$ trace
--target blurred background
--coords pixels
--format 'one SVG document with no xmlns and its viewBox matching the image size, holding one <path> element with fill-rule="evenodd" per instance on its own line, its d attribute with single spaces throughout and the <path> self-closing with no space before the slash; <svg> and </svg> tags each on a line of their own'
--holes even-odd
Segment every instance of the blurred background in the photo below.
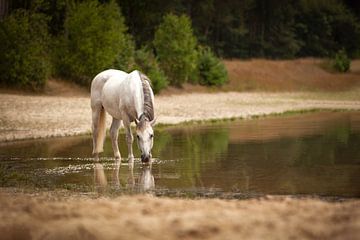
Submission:
<svg viewBox="0 0 360 240">
<path fill-rule="evenodd" d="M 0 0 L 0 81 L 1 87 L 19 88 L 43 91 L 49 79 L 64 79 L 88 87 L 93 77 L 99 72 L 107 68 L 114 68 L 128 71 L 139 69 L 149 76 L 156 94 L 169 86 L 180 87 L 187 83 L 194 85 L 216 86 L 224 90 L 292 90 L 296 89 L 343 90 L 358 84 L 358 61 L 353 61 L 353 72 L 348 75 L 336 74 L 349 71 L 352 59 L 360 57 L 360 2 L 345 0 L 204 0 L 197 1 L 165 0 L 116 0 L 105 1 L 85 0 Z M 329 80 L 334 79 L 335 84 L 329 84 Z M 263 59 L 250 61 L 246 59 Z"/>
</svg>

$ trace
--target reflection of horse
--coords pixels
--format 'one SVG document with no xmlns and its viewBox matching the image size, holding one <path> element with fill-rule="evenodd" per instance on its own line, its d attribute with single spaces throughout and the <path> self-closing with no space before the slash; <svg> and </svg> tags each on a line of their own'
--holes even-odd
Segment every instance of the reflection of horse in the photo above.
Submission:
<svg viewBox="0 0 360 240">
<path fill-rule="evenodd" d="M 92 129 L 93 131 L 93 154 L 97 160 L 98 154 L 103 151 L 103 145 L 105 137 L 105 111 L 109 113 L 113 118 L 110 130 L 110 134 L 115 158 L 121 159 L 120 152 L 118 146 L 118 131 L 122 120 L 126 130 L 126 139 L 128 147 L 128 160 L 132 162 L 134 157 L 132 149 L 133 137 L 130 125 L 131 122 L 135 121 L 138 146 L 141 152 L 141 160 L 148 163 L 151 159 L 151 151 L 153 144 L 153 131 L 152 127 L 155 123 L 154 114 L 154 97 L 148 77 L 138 71 L 134 71 L 129 74 L 118 70 L 107 70 L 98 74 L 93 80 L 91 86 Z"/>
<path fill-rule="evenodd" d="M 154 177 L 151 170 L 152 170 L 151 167 L 153 166 L 149 165 L 144 165 L 140 176 L 139 183 L 139 188 L 141 192 L 147 191 L 155 188 L 155 184 Z"/>
<path fill-rule="evenodd" d="M 142 170 L 137 180 L 134 176 L 133 168 L 133 164 L 129 164 L 129 170 L 128 174 L 127 181 L 125 188 L 127 190 L 138 192 L 145 192 L 151 190 L 155 188 L 155 183 L 154 178 L 152 172 L 152 165 L 150 164 L 142 166 Z M 95 160 L 94 165 L 94 185 L 97 192 L 102 193 L 106 192 L 107 186 L 108 188 L 108 183 L 106 175 L 104 169 L 103 164 Z M 120 160 L 116 160 L 112 174 L 112 183 L 117 190 L 121 188 L 119 176 L 120 164 L 121 166 Z"/>
</svg>

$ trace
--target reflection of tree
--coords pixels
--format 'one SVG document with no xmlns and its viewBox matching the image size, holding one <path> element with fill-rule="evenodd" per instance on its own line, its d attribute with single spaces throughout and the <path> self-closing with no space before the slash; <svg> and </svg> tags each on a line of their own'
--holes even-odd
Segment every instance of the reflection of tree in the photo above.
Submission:
<svg viewBox="0 0 360 240">
<path fill-rule="evenodd" d="M 230 156 L 225 157 L 220 168 L 209 171 L 213 171 L 225 172 L 223 177 L 227 179 L 228 184 L 243 181 L 239 178 L 239 174 L 245 165 L 247 169 L 247 173 L 250 177 L 250 190 L 268 193 L 311 193 L 338 194 L 343 196 L 347 194 L 359 194 L 359 190 L 356 190 L 355 182 L 360 180 L 356 173 L 359 169 L 357 165 L 359 163 L 360 155 L 358 148 L 360 141 L 360 137 L 358 133 L 352 133 L 351 127 L 345 122 L 334 125 L 324 130 L 322 134 L 310 135 L 300 137 L 284 138 L 269 140 L 262 142 L 261 141 L 234 143 L 229 143 L 229 152 Z"/>
<path fill-rule="evenodd" d="M 154 142 L 153 151 L 152 149 L 153 154 L 151 154 L 155 157 L 158 157 L 162 152 L 167 150 L 168 148 L 169 150 L 169 142 L 171 141 L 172 137 L 170 133 L 166 131 L 155 131 L 154 136 Z"/>
<path fill-rule="evenodd" d="M 188 187 L 191 186 L 195 186 L 196 182 L 201 180 L 202 165 L 209 164 L 215 164 L 218 155 L 227 151 L 228 141 L 228 129 L 199 129 L 185 128 L 185 130 L 174 132 L 170 135 L 169 133 L 163 133 L 162 147 L 158 149 L 158 153 L 161 159 L 165 160 L 170 159 L 180 159 L 174 174 L 178 173 L 181 177 L 181 184 Z M 155 142 L 158 144 L 159 139 Z"/>
<path fill-rule="evenodd" d="M 340 161 L 350 159 L 342 155 L 345 148 L 347 154 L 350 149 L 356 149 L 352 144 L 359 141 L 350 138 L 357 138 L 357 135 L 351 135 L 351 128 L 345 124 L 338 126 L 330 129 L 321 136 L 313 136 L 301 139 L 301 154 L 297 156 L 294 160 L 294 165 L 297 166 L 331 165 L 336 163 L 336 161 Z M 359 151 L 352 151 L 351 150 L 352 154 L 357 154 L 359 157 Z M 356 156 L 351 156 L 352 159 L 356 159 Z"/>
</svg>

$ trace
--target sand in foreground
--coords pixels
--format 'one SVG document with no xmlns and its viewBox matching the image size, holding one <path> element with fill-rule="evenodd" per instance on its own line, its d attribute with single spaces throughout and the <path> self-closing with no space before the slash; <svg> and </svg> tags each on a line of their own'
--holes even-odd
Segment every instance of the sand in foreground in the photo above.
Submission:
<svg viewBox="0 0 360 240">
<path fill-rule="evenodd" d="M 138 196 L 125 196 L 112 199 L 108 198 L 100 198 L 92 199 L 84 197 L 61 197 L 48 193 L 35 194 L 13 193 L 2 190 L 0 194 L 0 233 L 2 239 L 192 239 L 196 238 L 203 239 L 355 239 L 360 236 L 360 200 L 333 203 L 310 199 L 294 199 L 287 197 L 268 197 L 264 199 L 242 200 L 244 201 L 211 199 L 193 200 L 159 198 L 146 195 Z"/>
</svg>

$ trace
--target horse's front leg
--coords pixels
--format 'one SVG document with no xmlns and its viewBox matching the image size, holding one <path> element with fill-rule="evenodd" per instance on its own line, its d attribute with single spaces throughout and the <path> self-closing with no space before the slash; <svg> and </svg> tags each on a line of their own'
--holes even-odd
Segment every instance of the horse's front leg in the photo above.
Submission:
<svg viewBox="0 0 360 240">
<path fill-rule="evenodd" d="M 128 148 L 128 160 L 130 164 L 133 164 L 134 158 L 132 146 L 134 138 L 133 139 L 132 129 L 131 131 L 130 121 L 124 121 L 124 124 L 126 132 L 126 140 Z"/>
<path fill-rule="evenodd" d="M 117 119 L 113 118 L 112 123 L 110 129 L 110 133 L 112 145 L 113 150 L 115 158 L 120 160 L 121 159 L 121 155 L 118 146 L 118 133 L 120 126 L 121 121 Z"/>
</svg>

